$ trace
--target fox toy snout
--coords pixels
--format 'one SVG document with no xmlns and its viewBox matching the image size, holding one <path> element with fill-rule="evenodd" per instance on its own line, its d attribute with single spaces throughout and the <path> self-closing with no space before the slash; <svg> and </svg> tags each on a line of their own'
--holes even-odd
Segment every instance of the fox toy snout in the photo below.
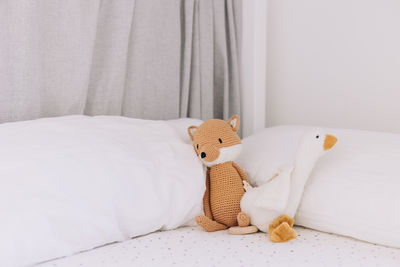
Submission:
<svg viewBox="0 0 400 267">
<path fill-rule="evenodd" d="M 240 153 L 241 143 L 240 137 L 236 134 L 239 127 L 239 118 L 236 114 L 226 122 L 222 120 L 214 119 L 205 122 L 199 126 L 192 126 L 188 128 L 188 132 L 193 142 L 193 145 L 197 155 L 206 166 L 210 166 L 221 163 L 234 160 L 235 157 Z"/>
<path fill-rule="evenodd" d="M 199 150 L 197 154 L 202 160 L 206 161 L 211 162 L 215 160 L 219 157 L 220 151 L 220 147 L 217 146 L 219 145 L 213 144 L 206 144 L 199 146 Z"/>
</svg>

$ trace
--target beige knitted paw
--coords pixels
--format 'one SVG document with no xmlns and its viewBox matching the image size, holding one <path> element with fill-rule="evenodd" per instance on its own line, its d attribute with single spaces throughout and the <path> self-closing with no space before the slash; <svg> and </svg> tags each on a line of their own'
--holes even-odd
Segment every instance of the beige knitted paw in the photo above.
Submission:
<svg viewBox="0 0 400 267">
<path fill-rule="evenodd" d="M 206 216 L 202 215 L 200 215 L 196 217 L 196 221 L 198 225 L 202 227 L 205 231 L 210 232 L 227 229 L 228 228 L 224 225 L 212 220 Z"/>
<path fill-rule="evenodd" d="M 237 216 L 238 225 L 241 227 L 244 227 L 249 225 L 250 224 L 250 220 L 249 216 L 245 213 L 244 212 L 240 212 Z"/>
</svg>

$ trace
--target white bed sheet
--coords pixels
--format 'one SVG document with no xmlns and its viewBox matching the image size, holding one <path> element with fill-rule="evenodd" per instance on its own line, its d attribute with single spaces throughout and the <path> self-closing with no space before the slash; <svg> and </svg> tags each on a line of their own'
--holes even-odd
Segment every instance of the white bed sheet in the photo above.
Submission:
<svg viewBox="0 0 400 267">
<path fill-rule="evenodd" d="M 386 247 L 363 242 L 349 238 L 298 227 L 296 229 L 299 235 L 298 239 L 285 243 L 271 243 L 264 233 L 241 236 L 229 235 L 226 230 L 213 233 L 207 233 L 195 227 L 185 227 L 177 230 L 158 232 L 136 238 L 120 243 L 115 243 L 68 257 L 40 264 L 38 267 L 115 267 L 142 266 L 267 266 L 316 266 L 320 267 L 337 266 L 360 266 L 364 267 L 375 266 L 400 266 L 400 249 Z"/>
</svg>

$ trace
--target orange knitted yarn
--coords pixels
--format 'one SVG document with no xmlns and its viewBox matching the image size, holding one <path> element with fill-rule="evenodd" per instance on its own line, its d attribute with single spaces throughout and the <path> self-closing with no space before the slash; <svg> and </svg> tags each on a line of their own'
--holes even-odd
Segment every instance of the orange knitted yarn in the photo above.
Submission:
<svg viewBox="0 0 400 267">
<path fill-rule="evenodd" d="M 236 151 L 232 152 L 228 149 L 241 144 L 241 140 L 236 133 L 238 129 L 239 119 L 237 115 L 231 118 L 226 122 L 222 120 L 208 120 L 198 127 L 194 126 L 189 127 L 188 131 L 193 142 L 196 153 L 205 165 L 209 166 L 206 177 L 206 191 L 203 200 L 205 216 L 201 215 L 196 218 L 197 223 L 207 231 L 213 231 L 225 229 L 236 225 L 245 226 L 249 225 L 249 218 L 245 213 L 241 212 L 240 205 L 241 198 L 244 194 L 243 180 L 248 181 L 246 174 L 241 168 L 230 159 Z"/>
<path fill-rule="evenodd" d="M 215 165 L 210 168 L 210 203 L 213 219 L 229 227 L 237 225 L 237 216 L 241 210 L 240 207 L 240 201 L 245 191 L 244 191 L 242 179 L 232 161 Z"/>
</svg>

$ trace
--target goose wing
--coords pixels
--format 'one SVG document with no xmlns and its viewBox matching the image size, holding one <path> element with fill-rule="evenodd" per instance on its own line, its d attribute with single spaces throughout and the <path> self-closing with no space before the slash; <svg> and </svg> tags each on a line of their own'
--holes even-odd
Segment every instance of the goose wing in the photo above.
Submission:
<svg viewBox="0 0 400 267">
<path fill-rule="evenodd" d="M 277 173 L 266 183 L 258 187 L 258 197 L 255 199 L 254 206 L 264 209 L 272 210 L 280 212 L 283 212 L 287 205 L 290 192 L 291 178 L 291 174 L 294 168 L 292 164 L 278 169 Z"/>
</svg>

